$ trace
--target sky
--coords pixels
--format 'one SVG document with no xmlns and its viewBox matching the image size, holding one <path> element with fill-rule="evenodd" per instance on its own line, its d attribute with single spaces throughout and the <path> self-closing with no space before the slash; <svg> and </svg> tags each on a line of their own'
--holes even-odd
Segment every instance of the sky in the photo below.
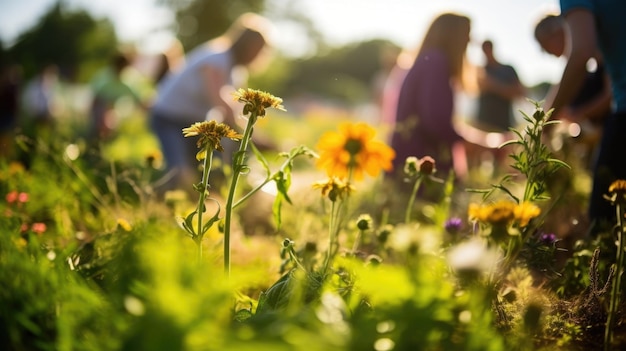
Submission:
<svg viewBox="0 0 626 351">
<path fill-rule="evenodd" d="M 376 38 L 388 39 L 407 49 L 417 48 L 429 24 L 438 14 L 450 11 L 466 15 L 472 19 L 472 41 L 468 50 L 468 57 L 472 63 L 482 64 L 480 42 L 485 39 L 492 39 L 496 56 L 502 62 L 514 66 L 523 83 L 530 86 L 545 81 L 558 82 L 565 61 L 550 56 L 540 50 L 533 37 L 533 25 L 547 11 L 558 11 L 558 0 L 331 0 L 294 0 L 301 12 L 310 16 L 316 26 L 332 44 L 339 45 L 351 42 Z M 147 51 L 157 51 L 165 48 L 170 42 L 172 35 L 166 28 L 173 20 L 174 16 L 167 9 L 153 5 L 157 0 L 64 0 L 72 8 L 84 8 L 97 18 L 107 17 L 111 19 L 121 40 L 134 42 Z M 10 43 L 23 31 L 33 26 L 56 0 L 0 0 L 0 37 L 4 43 Z M 284 52 L 297 52 L 302 44 L 301 33 L 277 24 L 276 45 Z M 289 0 L 269 0 L 272 6 L 285 6 Z"/>
</svg>

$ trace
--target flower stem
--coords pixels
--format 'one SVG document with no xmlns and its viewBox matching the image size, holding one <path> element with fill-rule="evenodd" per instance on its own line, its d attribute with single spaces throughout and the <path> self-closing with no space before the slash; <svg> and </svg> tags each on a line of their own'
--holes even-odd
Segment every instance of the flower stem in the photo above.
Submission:
<svg viewBox="0 0 626 351">
<path fill-rule="evenodd" d="M 415 182 L 410 196 L 405 215 L 405 223 L 409 223 L 411 219 L 411 214 L 414 204 L 415 198 L 416 196 L 422 181 L 422 178 L 419 174 Z"/>
<path fill-rule="evenodd" d="M 333 254 L 335 242 L 335 236 L 336 214 L 336 202 L 333 201 L 331 204 L 331 210 L 329 228 L 329 245 L 326 256 L 324 264 L 323 272 L 323 276 L 325 276 L 327 271 L 330 264 L 331 258 Z"/>
<path fill-rule="evenodd" d="M 248 120 L 244 134 L 241 140 L 238 152 L 234 155 L 233 166 L 233 173 L 227 200 L 225 212 L 224 243 L 224 271 L 229 278 L 231 269 L 230 264 L 230 245 L 231 227 L 233 206 L 235 193 L 239 177 L 243 170 L 245 158 L 245 153 L 252 135 L 253 127 L 257 119 L 256 113 L 252 112 Z"/>
<path fill-rule="evenodd" d="M 213 151 L 210 146 L 206 146 L 206 152 L 204 160 L 200 195 L 199 198 L 197 208 L 197 221 L 196 240 L 198 248 L 198 260 L 201 260 L 203 255 L 202 248 L 202 240 L 204 235 L 203 228 L 202 218 L 204 213 L 206 209 L 205 203 L 208 185 L 210 171 L 212 166 Z"/>
<path fill-rule="evenodd" d="M 620 203 L 616 203 L 617 229 L 617 243 L 616 266 L 615 275 L 613 276 L 613 280 L 610 304 L 605 330 L 604 346 L 604 350 L 608 351 L 612 349 L 611 347 L 613 339 L 613 330 L 621 293 L 621 280 L 623 272 L 624 257 L 623 218 L 624 214 Z"/>
</svg>

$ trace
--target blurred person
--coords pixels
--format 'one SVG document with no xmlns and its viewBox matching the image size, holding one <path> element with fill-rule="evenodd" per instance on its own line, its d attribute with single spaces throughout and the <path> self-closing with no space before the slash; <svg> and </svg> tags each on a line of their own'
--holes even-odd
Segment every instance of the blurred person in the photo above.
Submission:
<svg viewBox="0 0 626 351">
<path fill-rule="evenodd" d="M 169 47 L 168 49 L 158 54 L 157 57 L 156 69 L 154 75 L 154 83 L 158 85 L 169 74 L 177 71 L 181 67 L 185 60 L 183 47 L 179 40 L 175 40 Z"/>
<path fill-rule="evenodd" d="M 22 105 L 26 117 L 23 121 L 24 134 L 33 140 L 40 136 L 46 136 L 54 126 L 55 122 L 54 120 L 56 112 L 56 101 L 59 88 L 59 70 L 57 65 L 53 64 L 48 64 L 34 77 L 27 83 L 22 94 Z"/>
<path fill-rule="evenodd" d="M 561 109 L 555 118 L 580 124 L 582 129 L 582 137 L 590 150 L 587 153 L 592 162 L 597 152 L 597 142 L 599 141 L 603 122 L 610 114 L 612 97 L 611 93 L 610 80 L 606 71 L 599 48 L 588 63 L 583 84 L 574 98 Z M 536 40 L 544 51 L 558 58 L 565 56 L 566 32 L 566 23 L 563 17 L 549 13 L 536 24 L 534 34 Z"/>
<path fill-rule="evenodd" d="M 485 63 L 482 70 L 479 75 L 478 84 L 479 89 L 478 106 L 476 117 L 477 127 L 488 132 L 508 132 L 510 128 L 515 127 L 516 123 L 513 111 L 513 104 L 515 100 L 521 97 L 525 94 L 525 89 L 519 78 L 515 69 L 513 66 L 499 62 L 494 54 L 493 42 L 490 40 L 485 40 L 482 44 L 482 49 L 485 59 Z"/>
<path fill-rule="evenodd" d="M 457 177 L 464 177 L 467 170 L 465 155 L 464 140 L 455 130 L 453 121 L 455 112 L 454 105 L 455 94 L 463 88 L 467 82 L 464 73 L 466 49 L 470 39 L 470 21 L 468 17 L 451 13 L 446 13 L 435 18 L 427 32 L 412 66 L 407 73 L 399 92 L 394 129 L 391 139 L 391 145 L 397 153 L 394 163 L 395 173 L 401 173 L 407 156 L 423 157 L 428 156 L 435 158 L 437 165 L 437 173 L 444 177 L 453 169 Z"/>
<path fill-rule="evenodd" d="M 195 143 L 183 137 L 182 129 L 196 122 L 211 119 L 227 124 L 238 131 L 242 130 L 235 118 L 233 99 L 231 94 L 234 90 L 237 68 L 247 68 L 258 59 L 267 44 L 267 33 L 271 24 L 264 18 L 256 14 L 248 13 L 239 17 L 223 35 L 207 42 L 194 49 L 186 55 L 184 64 L 175 72 L 166 76 L 159 85 L 155 102 L 152 107 L 151 120 L 152 127 L 160 142 L 166 165 L 166 170 L 172 178 L 165 188 L 172 188 L 197 182 L 197 171 L 198 163 L 195 157 L 197 150 Z M 234 149 L 235 143 L 226 139 L 222 144 L 226 150 L 225 155 L 217 154 L 223 161 L 229 158 L 228 151 Z M 245 85 L 245 76 L 237 85 Z M 214 176 L 219 176 L 219 172 L 214 172 Z"/>
<path fill-rule="evenodd" d="M 93 77 L 90 83 L 90 87 L 92 91 L 92 99 L 90 107 L 90 112 L 89 129 L 88 134 L 91 142 L 96 142 L 110 138 L 117 124 L 118 117 L 115 113 L 115 105 L 123 98 L 130 98 L 138 106 L 144 107 L 144 103 L 138 93 L 126 83 L 122 77 L 123 72 L 131 65 L 131 60 L 127 54 L 122 52 L 119 52 L 112 56 L 109 64 L 97 72 Z"/>
<path fill-rule="evenodd" d="M 408 51 L 404 50 L 398 54 L 393 65 L 389 71 L 383 83 L 380 99 L 381 113 L 381 120 L 384 127 L 385 131 L 391 131 L 395 122 L 397 109 L 398 99 L 402 85 L 407 74 L 412 65 L 414 58 Z"/>
<path fill-rule="evenodd" d="M 598 154 L 593 171 L 593 182 L 589 204 L 589 218 L 592 222 L 591 233 L 595 233 L 605 225 L 615 223 L 615 210 L 610 202 L 603 197 L 608 191 L 609 186 L 617 179 L 626 179 L 626 127 L 626 40 L 626 21 L 622 18 L 626 10 L 626 1 L 577 0 L 560 0 L 562 14 L 566 24 L 565 31 L 566 36 L 565 49 L 567 61 L 559 84 L 552 89 L 546 101 L 546 108 L 554 108 L 556 116 L 574 100 L 585 82 L 587 62 L 600 51 L 610 79 L 613 99 L 611 115 L 605 118 Z"/>
<path fill-rule="evenodd" d="M 21 83 L 21 67 L 18 65 L 11 65 L 7 64 L 0 67 L 0 160 L 11 158 L 13 150 L 13 139 L 18 120 L 19 107 Z"/>
</svg>

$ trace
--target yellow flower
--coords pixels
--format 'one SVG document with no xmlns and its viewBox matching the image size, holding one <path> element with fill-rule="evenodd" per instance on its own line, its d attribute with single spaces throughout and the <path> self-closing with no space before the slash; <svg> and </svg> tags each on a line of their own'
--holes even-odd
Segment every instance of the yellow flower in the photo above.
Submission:
<svg viewBox="0 0 626 351">
<path fill-rule="evenodd" d="M 234 94 L 233 92 L 234 100 L 245 104 L 243 111 L 244 116 L 254 112 L 259 117 L 265 117 L 265 108 L 274 108 L 279 110 L 286 111 L 282 105 L 283 100 L 268 93 L 263 91 L 251 89 L 239 89 Z"/>
<path fill-rule="evenodd" d="M 321 189 L 322 196 L 327 196 L 333 203 L 338 199 L 342 199 L 348 196 L 354 189 L 351 184 L 343 180 L 336 177 L 331 177 L 326 180 L 320 181 L 313 183 L 313 189 Z"/>
<path fill-rule="evenodd" d="M 626 203 L 626 180 L 618 179 L 612 183 L 609 187 L 609 192 L 610 196 L 606 198 L 614 204 L 618 203 L 622 205 Z"/>
<path fill-rule="evenodd" d="M 132 230 L 132 226 L 131 225 L 126 219 L 122 218 L 118 218 L 117 220 L 117 224 L 119 228 L 123 229 L 124 231 L 129 232 Z"/>
<path fill-rule="evenodd" d="M 609 189 L 609 193 L 619 193 L 623 194 L 626 193 L 626 180 L 625 180 L 620 179 L 615 181 L 610 185 Z"/>
<path fill-rule="evenodd" d="M 209 121 L 197 122 L 190 126 L 182 129 L 184 137 L 200 136 L 197 142 L 197 147 L 202 149 L 197 156 L 198 161 L 205 158 L 205 147 L 208 146 L 212 149 L 224 152 L 224 150 L 221 144 L 221 138 L 229 138 L 236 141 L 241 140 L 242 136 L 226 124 L 216 122 L 215 120 Z"/>
<path fill-rule="evenodd" d="M 500 201 L 492 204 L 484 205 L 470 204 L 468 212 L 470 218 L 484 223 L 488 223 L 494 225 L 501 225 L 510 223 L 515 217 L 514 212 L 516 204 L 509 201 Z"/>
<path fill-rule="evenodd" d="M 382 170 L 388 171 L 392 169 L 392 161 L 395 156 L 395 151 L 388 146 L 381 142 L 372 140 L 375 134 L 375 130 L 370 126 L 362 122 L 355 123 L 345 122 L 339 125 L 339 132 L 332 131 L 324 133 L 318 142 L 317 147 L 320 151 L 320 156 L 317 162 L 317 166 L 326 170 L 329 176 L 334 176 L 342 178 L 347 178 L 351 169 L 354 173 L 355 180 L 362 179 L 364 171 L 371 176 L 376 176 Z"/>
<path fill-rule="evenodd" d="M 486 205 L 470 204 L 468 212 L 470 218 L 484 223 L 488 223 L 494 225 L 507 225 L 516 220 L 520 227 L 526 227 L 531 220 L 539 216 L 541 212 L 540 208 L 531 203 L 527 202 L 518 205 L 510 201 L 499 201 L 495 203 Z"/>
<path fill-rule="evenodd" d="M 541 212 L 540 208 L 533 204 L 528 202 L 523 202 L 523 203 L 515 207 L 514 212 L 514 216 L 516 221 L 518 221 L 520 227 L 526 227 L 531 220 L 539 216 Z"/>
</svg>

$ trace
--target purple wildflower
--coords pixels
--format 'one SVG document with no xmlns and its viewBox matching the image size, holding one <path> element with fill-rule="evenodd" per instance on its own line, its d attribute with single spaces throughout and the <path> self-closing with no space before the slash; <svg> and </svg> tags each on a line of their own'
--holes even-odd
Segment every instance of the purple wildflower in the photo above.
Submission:
<svg viewBox="0 0 626 351">
<path fill-rule="evenodd" d="M 445 222 L 444 227 L 446 231 L 450 234 L 456 234 L 460 231 L 462 226 L 462 222 L 461 218 L 456 217 L 452 217 Z"/>
<path fill-rule="evenodd" d="M 540 241 L 545 244 L 547 245 L 551 245 L 555 243 L 556 241 L 556 235 L 553 233 L 542 233 L 540 236 Z"/>
</svg>

